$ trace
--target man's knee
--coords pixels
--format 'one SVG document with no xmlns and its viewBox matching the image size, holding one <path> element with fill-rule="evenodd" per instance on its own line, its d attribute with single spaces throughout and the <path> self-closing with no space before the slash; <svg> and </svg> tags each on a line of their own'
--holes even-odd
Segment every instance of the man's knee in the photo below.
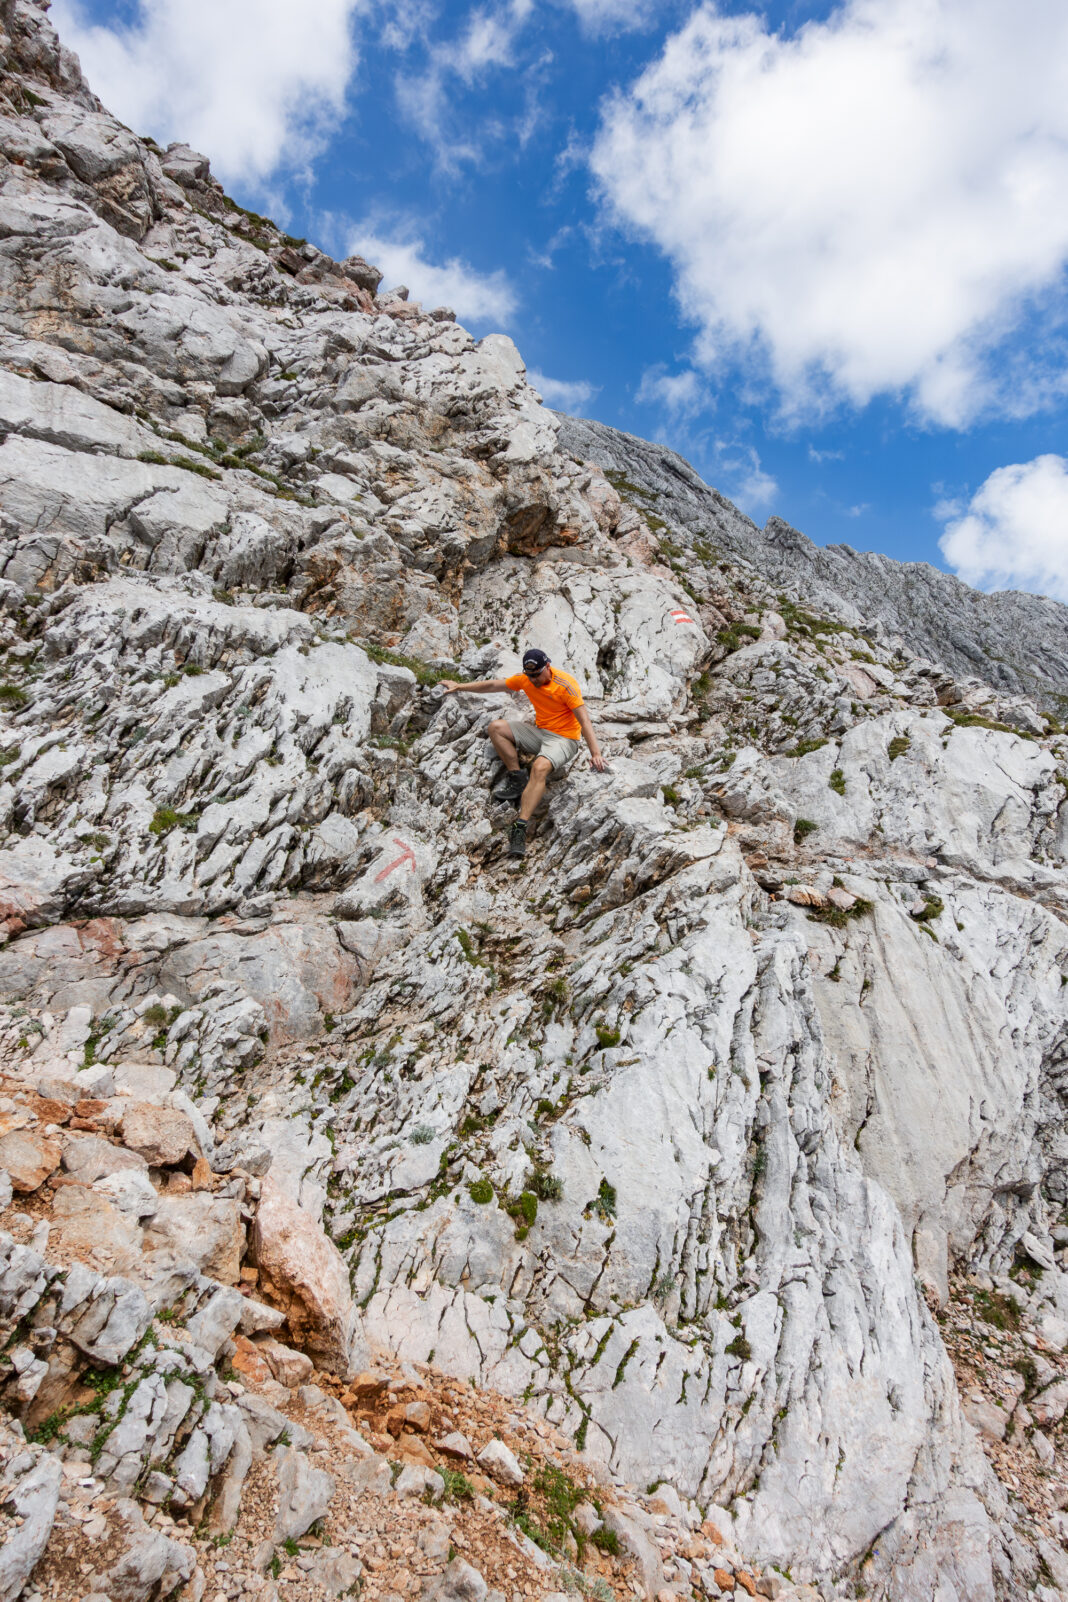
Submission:
<svg viewBox="0 0 1068 1602">
<path fill-rule="evenodd" d="M 533 760 L 531 771 L 533 775 L 547 779 L 553 768 L 552 762 L 547 758 L 543 756 L 538 756 Z"/>
<path fill-rule="evenodd" d="M 488 732 L 491 736 L 495 733 L 499 735 L 504 735 L 511 739 L 511 731 L 509 727 L 508 721 L 502 718 L 495 718 L 490 721 L 488 725 Z"/>
</svg>

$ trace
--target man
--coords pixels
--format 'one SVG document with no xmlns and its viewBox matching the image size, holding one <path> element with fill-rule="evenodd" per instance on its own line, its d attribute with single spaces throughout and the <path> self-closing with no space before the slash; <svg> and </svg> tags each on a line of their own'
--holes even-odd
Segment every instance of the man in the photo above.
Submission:
<svg viewBox="0 0 1068 1602">
<path fill-rule="evenodd" d="M 487 730 L 491 741 L 507 772 L 503 784 L 495 793 L 502 800 L 521 800 L 518 818 L 511 828 L 509 855 L 520 858 L 525 854 L 527 825 L 542 798 L 550 771 L 566 769 L 578 752 L 580 734 L 585 737 L 594 769 L 604 772 L 606 765 L 578 684 L 572 676 L 551 665 L 548 655 L 538 648 L 528 648 L 523 655 L 523 672 L 504 679 L 461 683 L 443 679 L 443 689 L 450 694 L 462 691 L 477 693 L 524 692 L 535 710 L 536 726 L 500 718 L 491 720 Z M 520 769 L 519 752 L 535 756 L 528 778 Z"/>
</svg>

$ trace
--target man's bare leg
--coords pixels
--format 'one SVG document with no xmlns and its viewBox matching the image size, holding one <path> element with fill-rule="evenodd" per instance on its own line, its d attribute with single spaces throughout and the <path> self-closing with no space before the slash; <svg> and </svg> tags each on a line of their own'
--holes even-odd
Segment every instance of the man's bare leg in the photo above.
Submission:
<svg viewBox="0 0 1068 1602">
<path fill-rule="evenodd" d="M 495 719 L 489 723 L 487 732 L 494 749 L 505 767 L 510 773 L 519 771 L 518 751 L 507 720 Z"/>
<path fill-rule="evenodd" d="M 521 805 L 519 811 L 519 819 L 524 822 L 528 822 L 541 801 L 544 794 L 547 780 L 553 765 L 547 758 L 540 756 L 534 759 L 526 786 L 523 792 Z"/>
</svg>

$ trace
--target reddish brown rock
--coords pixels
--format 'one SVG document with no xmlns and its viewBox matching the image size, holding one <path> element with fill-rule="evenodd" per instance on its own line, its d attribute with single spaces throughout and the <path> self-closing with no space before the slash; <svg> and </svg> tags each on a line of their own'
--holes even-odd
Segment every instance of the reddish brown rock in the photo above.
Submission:
<svg viewBox="0 0 1068 1602">
<path fill-rule="evenodd" d="M 263 1180 L 254 1233 L 255 1254 L 260 1276 L 260 1292 L 284 1312 L 293 1342 L 307 1350 L 322 1366 L 344 1374 L 348 1371 L 350 1342 L 355 1316 L 347 1267 L 341 1255 L 312 1215 L 302 1210 L 268 1175 Z"/>
<path fill-rule="evenodd" d="M 10 1177 L 13 1190 L 20 1193 L 29 1193 L 37 1190 L 59 1166 L 62 1150 L 58 1143 L 33 1130 L 12 1130 L 0 1137 L 0 1168 L 6 1169 Z"/>
<path fill-rule="evenodd" d="M 64 1125 L 71 1117 L 71 1108 L 68 1103 L 49 1097 L 30 1093 L 25 1099 L 25 1104 L 35 1115 L 41 1124 Z"/>
</svg>

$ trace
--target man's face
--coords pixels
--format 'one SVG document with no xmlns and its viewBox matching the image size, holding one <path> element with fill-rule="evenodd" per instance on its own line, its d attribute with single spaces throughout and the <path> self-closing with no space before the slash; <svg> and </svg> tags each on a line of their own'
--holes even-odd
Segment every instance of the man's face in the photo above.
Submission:
<svg viewBox="0 0 1068 1602">
<path fill-rule="evenodd" d="M 524 670 L 530 683 L 536 687 L 544 687 L 551 679 L 551 666 L 547 664 L 542 668 L 534 671 Z"/>
</svg>

